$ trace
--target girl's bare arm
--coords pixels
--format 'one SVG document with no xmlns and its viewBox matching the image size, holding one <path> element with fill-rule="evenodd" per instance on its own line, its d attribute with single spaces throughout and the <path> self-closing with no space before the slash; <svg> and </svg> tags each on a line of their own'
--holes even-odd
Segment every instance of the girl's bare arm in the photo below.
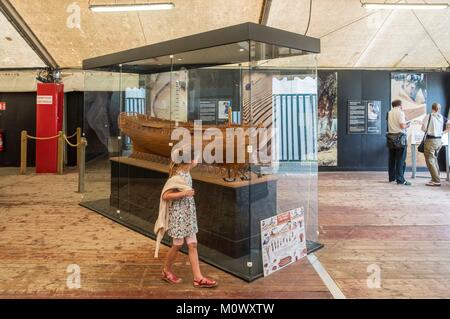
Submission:
<svg viewBox="0 0 450 319">
<path fill-rule="evenodd" d="M 189 196 L 194 196 L 195 194 L 196 193 L 192 190 L 182 191 L 171 190 L 168 190 L 163 194 L 162 199 L 167 201 L 174 200 Z"/>
</svg>

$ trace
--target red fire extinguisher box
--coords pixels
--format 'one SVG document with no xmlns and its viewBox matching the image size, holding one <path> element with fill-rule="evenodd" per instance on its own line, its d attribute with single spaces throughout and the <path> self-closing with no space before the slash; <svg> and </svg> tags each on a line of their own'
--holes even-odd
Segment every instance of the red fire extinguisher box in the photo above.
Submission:
<svg viewBox="0 0 450 319">
<path fill-rule="evenodd" d="M 47 137 L 52 137 L 58 135 L 58 131 L 62 131 L 63 125 L 64 86 L 63 84 L 55 83 L 38 83 L 37 88 L 37 94 L 36 135 L 38 138 Z M 36 140 L 36 173 L 57 173 L 57 138 L 46 140 Z"/>
</svg>

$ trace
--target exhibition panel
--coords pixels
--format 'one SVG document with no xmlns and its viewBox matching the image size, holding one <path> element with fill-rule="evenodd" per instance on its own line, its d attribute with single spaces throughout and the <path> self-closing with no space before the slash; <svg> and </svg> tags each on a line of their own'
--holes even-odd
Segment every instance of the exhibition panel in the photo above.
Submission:
<svg viewBox="0 0 450 319">
<path fill-rule="evenodd" d="M 253 24 L 245 24 L 189 37 L 192 43 L 185 48 L 175 40 L 134 50 L 132 54 L 119 53 L 89 60 L 83 65 L 90 66 L 85 78 L 85 134 L 95 134 L 103 143 L 104 155 L 87 164 L 86 193 L 81 204 L 148 236 L 155 238 L 154 227 L 158 216 L 161 192 L 170 173 L 171 161 L 193 155 L 198 164 L 191 172 L 195 197 L 200 259 L 249 281 L 281 268 L 305 256 L 307 252 L 307 240 L 309 250 L 319 247 L 317 235 L 317 148 L 316 135 L 317 77 L 315 51 L 319 46 L 315 39 Z M 239 41 L 217 45 L 217 41 L 203 42 L 214 37 L 214 32 L 223 39 Z M 172 239 L 166 233 L 162 242 L 170 246 Z M 263 43 L 262 29 L 266 30 L 269 43 Z M 166 53 L 156 57 L 154 52 Z M 304 51 L 303 44 L 312 51 Z M 179 39 L 184 45 L 187 39 Z"/>
</svg>

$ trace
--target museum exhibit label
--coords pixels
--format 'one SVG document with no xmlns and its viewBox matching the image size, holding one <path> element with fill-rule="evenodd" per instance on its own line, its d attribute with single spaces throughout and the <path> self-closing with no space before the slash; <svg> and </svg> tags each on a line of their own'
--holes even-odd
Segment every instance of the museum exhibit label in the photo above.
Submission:
<svg viewBox="0 0 450 319">
<path fill-rule="evenodd" d="M 366 125 L 367 111 L 365 103 L 362 101 L 348 101 L 348 134 L 364 134 L 366 131 Z"/>
<path fill-rule="evenodd" d="M 381 101 L 365 100 L 366 101 L 356 100 L 348 100 L 348 120 L 347 118 L 348 125 L 348 134 L 381 134 Z"/>
</svg>

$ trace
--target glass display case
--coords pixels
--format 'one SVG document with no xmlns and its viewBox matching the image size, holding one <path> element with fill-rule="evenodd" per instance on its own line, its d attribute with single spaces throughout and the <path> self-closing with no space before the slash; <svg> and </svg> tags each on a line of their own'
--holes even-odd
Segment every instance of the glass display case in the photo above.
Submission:
<svg viewBox="0 0 450 319">
<path fill-rule="evenodd" d="M 200 164 L 192 171 L 199 230 L 198 235 L 200 259 L 251 282 L 262 275 L 264 266 L 262 255 L 261 220 L 298 208 L 304 211 L 307 247 L 309 252 L 321 246 L 318 242 L 316 113 L 317 103 L 317 77 L 315 53 L 320 52 L 320 42 L 316 39 L 251 23 L 238 25 L 91 59 L 84 61 L 85 81 L 84 133 L 88 141 L 85 188 L 82 205 L 154 239 L 154 224 L 158 216 L 161 191 L 167 179 L 171 157 L 183 138 L 191 143 Z M 162 243 L 170 245 L 170 238 L 165 236 Z"/>
</svg>

